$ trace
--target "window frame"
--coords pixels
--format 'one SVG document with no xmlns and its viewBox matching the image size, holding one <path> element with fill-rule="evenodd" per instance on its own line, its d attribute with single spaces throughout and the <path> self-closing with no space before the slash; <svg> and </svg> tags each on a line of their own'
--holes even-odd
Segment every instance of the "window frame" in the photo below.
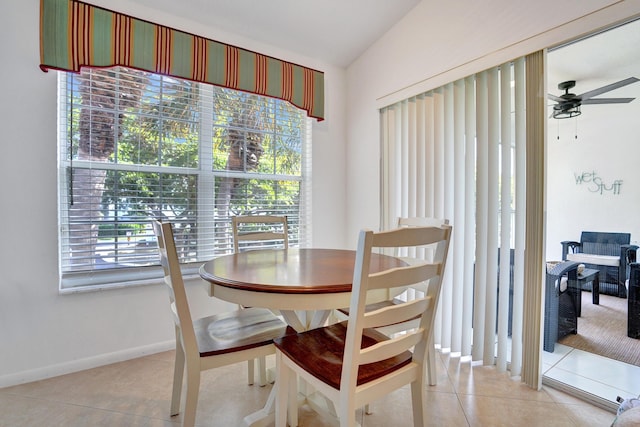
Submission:
<svg viewBox="0 0 640 427">
<path fill-rule="evenodd" d="M 307 246 L 311 240 L 311 125 L 312 121 L 298 109 L 303 116 L 300 136 L 301 175 L 267 174 L 263 173 L 214 170 L 213 137 L 214 115 L 212 104 L 199 103 L 198 162 L 197 168 L 103 162 L 65 158 L 69 153 L 69 141 L 67 109 L 69 100 L 68 72 L 59 71 L 57 100 L 59 110 L 58 119 L 58 194 L 57 198 L 59 234 L 58 246 L 59 282 L 59 292 L 63 294 L 144 285 L 158 283 L 163 273 L 158 261 L 153 265 L 72 271 L 65 262 L 69 260 L 70 223 L 69 212 L 64 195 L 69 191 L 68 176 L 68 168 L 89 168 L 94 167 L 107 170 L 114 170 L 197 175 L 197 206 L 196 223 L 200 224 L 202 217 L 207 224 L 215 224 L 215 180 L 222 177 L 235 177 L 276 181 L 298 181 L 300 186 L 300 192 L 297 208 L 299 217 L 295 219 L 298 235 L 291 239 L 291 246 Z M 198 243 L 198 261 L 182 264 L 183 274 L 187 277 L 196 276 L 199 268 L 206 260 L 215 257 L 215 246 L 205 249 Z M 190 83 L 198 85 L 201 99 L 214 91 L 214 86 L 204 83 Z M 208 232 L 198 227 L 196 242 L 202 242 L 204 238 L 215 239 L 214 232 Z M 287 102 L 275 99 L 275 102 Z M 229 218 L 229 235 L 231 230 Z M 169 78 L 176 80 L 181 80 L 174 77 Z"/>
</svg>

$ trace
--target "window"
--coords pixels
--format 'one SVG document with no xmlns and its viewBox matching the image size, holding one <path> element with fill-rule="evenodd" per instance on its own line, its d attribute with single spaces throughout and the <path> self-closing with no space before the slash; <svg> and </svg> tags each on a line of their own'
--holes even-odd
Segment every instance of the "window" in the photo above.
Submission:
<svg viewBox="0 0 640 427">
<path fill-rule="evenodd" d="M 233 251 L 230 216 L 241 214 L 287 215 L 290 227 L 290 245 L 303 247 L 311 237 L 308 232 L 310 189 L 310 121 L 303 111 L 284 101 L 218 87 L 121 67 L 104 69 L 88 69 L 78 73 L 60 72 L 59 201 L 61 290 L 70 290 L 96 286 L 105 287 L 146 281 L 160 276 L 155 238 L 149 221 L 156 218 L 173 222 L 181 262 L 193 272 L 205 260 Z"/>
</svg>

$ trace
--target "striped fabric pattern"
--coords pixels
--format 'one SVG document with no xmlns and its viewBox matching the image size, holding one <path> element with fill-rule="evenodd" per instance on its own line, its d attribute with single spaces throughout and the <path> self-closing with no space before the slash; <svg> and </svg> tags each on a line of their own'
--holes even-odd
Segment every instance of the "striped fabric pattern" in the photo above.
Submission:
<svg viewBox="0 0 640 427">
<path fill-rule="evenodd" d="M 79 72 L 82 67 L 101 67 L 122 66 L 216 85 L 286 100 L 307 112 L 308 116 L 324 120 L 324 73 L 319 71 L 163 26 L 74 0 L 41 0 L 40 25 L 40 44 L 41 68 L 44 72 L 50 69 Z"/>
</svg>

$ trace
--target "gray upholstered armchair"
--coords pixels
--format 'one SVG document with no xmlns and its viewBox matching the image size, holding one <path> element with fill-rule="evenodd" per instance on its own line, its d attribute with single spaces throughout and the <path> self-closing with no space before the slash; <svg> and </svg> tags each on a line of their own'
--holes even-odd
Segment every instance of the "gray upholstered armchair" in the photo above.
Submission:
<svg viewBox="0 0 640 427">
<path fill-rule="evenodd" d="M 630 233 L 597 232 L 589 231 L 582 231 L 580 242 L 572 241 L 562 241 L 562 259 L 573 261 L 584 264 L 588 268 L 596 269 L 600 271 L 599 279 L 600 283 L 600 293 L 626 298 L 627 294 L 625 283 L 628 277 L 629 269 L 629 263 L 635 261 L 637 245 L 630 245 Z"/>
<path fill-rule="evenodd" d="M 578 310 L 576 300 L 580 295 L 575 287 L 577 283 L 577 272 L 578 262 L 569 261 L 566 261 L 555 264 L 548 264 L 545 283 L 544 335 L 543 346 L 544 351 L 553 352 L 557 341 L 570 333 L 577 334 L 577 324 Z"/>
</svg>

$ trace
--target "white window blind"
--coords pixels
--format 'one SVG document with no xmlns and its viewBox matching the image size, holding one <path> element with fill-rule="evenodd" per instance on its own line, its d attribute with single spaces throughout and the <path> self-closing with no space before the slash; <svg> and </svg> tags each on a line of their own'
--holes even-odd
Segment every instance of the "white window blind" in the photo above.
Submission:
<svg viewBox="0 0 640 427">
<path fill-rule="evenodd" d="M 230 217 L 237 215 L 287 215 L 291 246 L 306 246 L 310 238 L 310 157 L 311 123 L 303 111 L 284 101 L 150 73 L 118 67 L 106 69 L 91 69 L 76 73 L 60 72 L 59 111 L 59 201 L 61 290 L 71 290 L 93 286 L 105 287 L 146 281 L 160 276 L 156 243 L 150 224 L 152 218 L 173 222 L 180 261 L 186 265 L 185 272 L 194 271 L 204 260 L 233 251 Z"/>
</svg>

